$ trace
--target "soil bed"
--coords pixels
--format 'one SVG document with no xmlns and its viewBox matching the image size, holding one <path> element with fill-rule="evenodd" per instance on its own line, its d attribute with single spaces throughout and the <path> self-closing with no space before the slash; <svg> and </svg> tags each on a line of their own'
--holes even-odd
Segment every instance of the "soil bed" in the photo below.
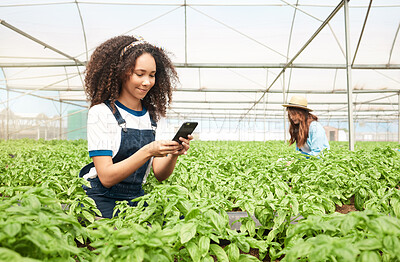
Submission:
<svg viewBox="0 0 400 262">
<path fill-rule="evenodd" d="M 341 206 L 340 206 L 336 204 L 336 209 L 335 211 L 342 214 L 346 214 L 350 212 L 357 211 L 359 211 L 355 208 L 354 201 L 354 197 L 353 195 L 350 199 L 350 204 L 344 204 Z"/>
</svg>

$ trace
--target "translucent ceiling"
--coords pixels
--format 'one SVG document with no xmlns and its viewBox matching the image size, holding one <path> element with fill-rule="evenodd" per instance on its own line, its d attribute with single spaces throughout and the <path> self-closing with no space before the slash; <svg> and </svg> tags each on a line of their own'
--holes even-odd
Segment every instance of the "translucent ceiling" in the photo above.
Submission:
<svg viewBox="0 0 400 262">
<path fill-rule="evenodd" d="M 216 117 L 229 115 L 234 118 L 258 117 L 281 118 L 283 113 L 281 104 L 295 93 L 305 95 L 318 116 L 325 118 L 347 118 L 347 95 L 345 23 L 344 9 L 339 0 L 211 1 L 198 0 L 194 1 L 107 1 L 1 0 L 0 5 L 0 66 L 3 72 L 0 76 L 0 88 L 21 94 L 12 100 L 25 96 L 38 96 L 45 100 L 59 101 L 86 106 L 83 83 L 85 63 L 96 46 L 111 37 L 123 34 L 140 35 L 149 42 L 166 48 L 171 54 L 180 76 L 180 84 L 174 93 L 172 106 L 168 113 L 170 117 Z M 350 59 L 352 63 L 351 78 L 355 117 L 388 121 L 397 120 L 400 84 L 400 3 L 396 0 L 351 0 L 349 4 Z M 3 106 L 12 99 L 0 96 L 0 102 Z"/>
</svg>

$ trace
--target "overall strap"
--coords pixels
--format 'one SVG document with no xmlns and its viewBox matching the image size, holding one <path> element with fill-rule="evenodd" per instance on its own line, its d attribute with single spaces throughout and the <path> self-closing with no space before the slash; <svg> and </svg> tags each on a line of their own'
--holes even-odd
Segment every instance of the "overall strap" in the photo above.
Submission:
<svg viewBox="0 0 400 262">
<path fill-rule="evenodd" d="M 156 133 L 157 125 L 156 121 L 152 118 L 151 114 L 149 114 L 152 128 L 154 136 Z"/>
<path fill-rule="evenodd" d="M 115 109 L 115 113 L 114 110 L 113 108 L 112 108 L 109 100 L 106 100 L 104 103 L 107 105 L 113 114 L 118 123 L 118 124 L 126 134 L 126 131 L 127 133 L 126 122 L 122 117 L 119 111 L 115 105 L 114 104 Z"/>
</svg>

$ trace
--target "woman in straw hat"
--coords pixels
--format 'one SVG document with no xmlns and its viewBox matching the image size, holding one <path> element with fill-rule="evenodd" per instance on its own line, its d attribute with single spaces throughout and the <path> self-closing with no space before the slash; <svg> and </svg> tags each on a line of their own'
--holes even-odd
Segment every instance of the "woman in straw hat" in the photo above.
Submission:
<svg viewBox="0 0 400 262">
<path fill-rule="evenodd" d="M 289 142 L 291 146 L 296 141 L 296 150 L 304 154 L 309 155 L 316 156 L 325 149 L 330 149 L 327 137 L 324 129 L 318 121 L 318 117 L 310 113 L 312 110 L 307 107 L 308 103 L 305 97 L 299 96 L 293 96 L 288 104 L 282 105 L 287 108 L 288 113 L 288 117 L 290 122 L 289 132 L 291 137 Z"/>
</svg>

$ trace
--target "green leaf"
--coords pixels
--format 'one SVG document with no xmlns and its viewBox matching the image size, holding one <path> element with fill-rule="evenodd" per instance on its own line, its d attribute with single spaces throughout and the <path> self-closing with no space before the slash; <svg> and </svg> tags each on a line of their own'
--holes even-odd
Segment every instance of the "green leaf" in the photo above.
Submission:
<svg viewBox="0 0 400 262">
<path fill-rule="evenodd" d="M 101 254 L 96 256 L 95 257 L 93 261 L 94 262 L 111 262 L 111 258 L 103 255 Z"/>
<path fill-rule="evenodd" d="M 201 236 L 199 240 L 199 249 L 202 257 L 204 257 L 208 254 L 210 247 L 210 238 L 206 236 Z"/>
<path fill-rule="evenodd" d="M 151 238 L 151 237 L 147 240 L 146 244 L 149 246 L 154 247 L 162 247 L 164 244 L 160 239 L 156 238 Z"/>
<path fill-rule="evenodd" d="M 113 249 L 113 245 L 109 245 L 105 246 L 103 249 L 102 247 L 101 254 L 102 255 L 105 257 L 109 257 L 109 256 L 112 252 L 114 248 Z"/>
<path fill-rule="evenodd" d="M 247 238 L 241 237 L 240 237 L 236 243 L 236 244 L 242 251 L 246 253 L 250 252 L 250 246 L 246 239 Z"/>
<path fill-rule="evenodd" d="M 85 210 L 84 211 L 83 209 L 82 214 L 86 219 L 92 223 L 94 222 L 94 215 L 93 215 L 89 212 Z"/>
<path fill-rule="evenodd" d="M 133 253 L 133 258 L 134 260 L 132 261 L 136 262 L 140 262 L 144 261 L 145 251 L 144 247 L 138 247 L 137 249 L 136 247 L 132 253 Z"/>
<path fill-rule="evenodd" d="M 252 219 L 250 220 L 248 220 L 244 223 L 246 223 L 246 227 L 249 233 L 249 235 L 253 237 L 255 235 L 256 231 L 255 232 L 256 228 L 256 225 L 254 220 Z"/>
<path fill-rule="evenodd" d="M 18 234 L 21 230 L 21 224 L 17 223 L 9 223 L 11 224 L 6 224 L 3 228 L 3 230 L 9 237 L 13 237 Z"/>
<path fill-rule="evenodd" d="M 79 203 L 79 202 L 76 201 L 74 202 L 68 207 L 68 206 L 67 204 L 65 208 L 64 209 L 64 210 L 68 210 L 68 214 L 73 215 L 75 214 L 75 210 Z"/>
<path fill-rule="evenodd" d="M 186 247 L 192 259 L 192 261 L 196 262 L 200 262 L 201 254 L 199 247 L 192 241 L 186 245 Z"/>
<path fill-rule="evenodd" d="M 347 215 L 340 226 L 341 230 L 344 233 L 342 234 L 347 234 L 349 232 L 354 229 L 354 228 L 357 223 L 357 218 L 353 216 Z"/>
<path fill-rule="evenodd" d="M 220 232 L 224 227 L 224 221 L 223 221 L 221 216 L 214 211 L 213 210 L 209 210 L 208 209 L 207 214 L 215 228 L 216 229 Z"/>
<path fill-rule="evenodd" d="M 356 209 L 360 211 L 364 210 L 364 198 L 359 194 L 361 193 L 356 193 L 354 199 L 354 205 Z"/>
<path fill-rule="evenodd" d="M 182 226 L 180 232 L 181 243 L 183 244 L 189 241 L 194 237 L 196 233 L 197 225 L 193 223 L 187 223 Z"/>
<path fill-rule="evenodd" d="M 218 243 L 220 243 L 218 236 L 217 236 L 213 234 L 209 235 L 210 239 L 216 243 L 220 244 Z"/>
<path fill-rule="evenodd" d="M 70 187 L 67 189 L 67 195 L 69 196 L 75 191 L 76 187 L 76 185 L 74 185 Z"/>
<path fill-rule="evenodd" d="M 383 245 L 386 250 L 390 253 L 393 254 L 400 246 L 400 242 L 397 236 L 390 235 L 386 235 L 383 239 Z"/>
<path fill-rule="evenodd" d="M 185 214 L 185 221 L 189 221 L 190 220 L 197 217 L 201 213 L 199 208 L 192 208 L 186 216 Z"/>
<path fill-rule="evenodd" d="M 294 215 L 298 215 L 299 213 L 299 203 L 297 199 L 295 198 L 294 197 L 291 201 L 292 205 L 292 210 Z"/>
<path fill-rule="evenodd" d="M 381 260 L 381 259 L 378 253 L 373 251 L 362 251 L 360 255 L 357 260 L 357 262 L 380 262 Z"/>
<path fill-rule="evenodd" d="M 82 236 L 76 236 L 75 239 L 82 244 L 84 244 L 84 241 Z"/>
<path fill-rule="evenodd" d="M 240 253 L 239 249 L 236 244 L 232 243 L 226 247 L 228 256 L 230 262 L 238 262 L 239 260 Z"/>
<path fill-rule="evenodd" d="M 353 245 L 349 245 L 344 248 L 342 244 L 339 248 L 336 248 L 336 257 L 342 258 L 344 262 L 345 261 L 355 261 L 358 254 L 358 250 L 355 250 Z"/>
<path fill-rule="evenodd" d="M 41 205 L 40 201 L 39 200 L 35 195 L 32 195 L 30 196 L 25 199 L 27 201 L 22 201 L 26 204 L 28 204 L 28 206 L 32 207 L 32 209 L 36 210 L 40 209 Z"/>
<path fill-rule="evenodd" d="M 146 221 L 152 216 L 153 216 L 156 210 L 156 206 L 149 206 L 147 207 L 146 207 L 141 215 L 140 214 L 139 220 L 142 222 Z"/>
<path fill-rule="evenodd" d="M 174 208 L 178 200 L 176 199 L 173 201 L 168 202 L 167 206 L 164 209 L 164 213 L 163 211 L 164 215 L 165 215 L 171 212 L 172 208 Z"/>
<path fill-rule="evenodd" d="M 185 215 L 192 209 L 192 205 L 188 202 L 190 201 L 178 201 L 176 205 L 180 211 L 181 212 Z"/>
<path fill-rule="evenodd" d="M 379 240 L 375 238 L 372 238 L 368 239 L 363 239 L 357 242 L 356 245 L 360 250 L 378 250 L 382 248 L 382 242 Z"/>
<path fill-rule="evenodd" d="M 400 200 L 397 198 L 392 198 L 390 201 L 390 203 L 393 209 L 395 216 L 400 219 Z"/>
<path fill-rule="evenodd" d="M 41 260 L 38 260 L 30 258 L 23 257 L 18 253 L 12 250 L 2 247 L 0 247 L 0 261 L 9 261 L 28 262 L 38 262 Z"/>
<path fill-rule="evenodd" d="M 277 215 L 274 219 L 274 229 L 278 228 L 282 225 L 286 218 L 288 212 L 284 210 L 278 210 Z"/>
<path fill-rule="evenodd" d="M 201 262 L 214 262 L 214 259 L 210 256 L 205 256 L 207 257 L 203 257 L 201 260 Z"/>
<path fill-rule="evenodd" d="M 240 254 L 239 259 L 238 261 L 243 262 L 259 262 L 259 261 L 256 257 L 246 254 Z"/>
<path fill-rule="evenodd" d="M 129 238 L 133 235 L 133 231 L 128 229 L 123 228 L 123 229 L 116 230 L 114 234 L 114 238 L 117 239 L 131 239 Z"/>
<path fill-rule="evenodd" d="M 214 244 L 211 244 L 210 247 L 210 249 L 215 256 L 216 254 L 216 258 L 217 256 L 218 261 L 225 262 L 229 262 L 228 256 L 227 255 L 223 249 L 218 245 Z"/>
<path fill-rule="evenodd" d="M 150 255 L 149 261 L 165 262 L 170 262 L 171 260 L 164 254 L 156 254 L 151 256 Z"/>
</svg>

